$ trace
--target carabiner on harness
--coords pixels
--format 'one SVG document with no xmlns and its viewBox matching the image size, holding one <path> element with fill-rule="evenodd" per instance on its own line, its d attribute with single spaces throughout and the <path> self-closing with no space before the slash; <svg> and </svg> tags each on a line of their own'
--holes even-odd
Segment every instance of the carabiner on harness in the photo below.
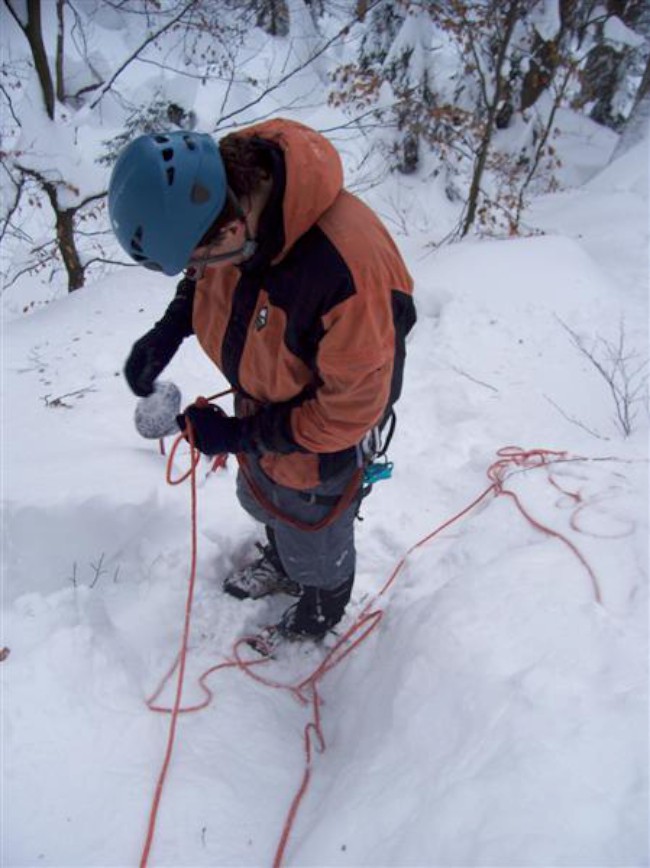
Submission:
<svg viewBox="0 0 650 868">
<path fill-rule="evenodd" d="M 389 415 L 377 426 L 368 433 L 362 442 L 360 447 L 361 457 L 360 464 L 363 469 L 363 477 L 359 505 L 370 494 L 375 483 L 391 478 L 393 469 L 393 462 L 389 461 L 386 454 L 394 433 L 396 424 L 395 412 L 391 409 Z M 362 520 L 359 509 L 356 518 Z"/>
<path fill-rule="evenodd" d="M 391 478 L 393 469 L 393 462 L 386 460 L 384 456 L 384 461 L 374 461 L 365 466 L 364 470 L 363 483 L 370 486 L 380 481 Z"/>
</svg>

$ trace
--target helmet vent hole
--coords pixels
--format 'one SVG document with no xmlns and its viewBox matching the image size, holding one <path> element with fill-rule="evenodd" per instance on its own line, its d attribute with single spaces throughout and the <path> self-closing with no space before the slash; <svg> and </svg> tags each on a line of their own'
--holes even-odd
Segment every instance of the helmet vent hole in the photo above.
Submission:
<svg viewBox="0 0 650 868">
<path fill-rule="evenodd" d="M 171 167 L 166 170 L 167 179 L 168 183 L 169 186 L 173 185 L 174 181 L 175 171 L 173 167 Z"/>
<path fill-rule="evenodd" d="M 163 161 L 168 162 L 173 159 L 174 153 L 173 149 L 171 148 L 165 148 L 162 152 Z"/>
<path fill-rule="evenodd" d="M 142 243 L 143 235 L 143 229 L 140 225 L 135 231 L 133 236 L 131 240 L 131 249 L 136 251 L 139 253 L 143 253 Z"/>
<path fill-rule="evenodd" d="M 195 183 L 192 188 L 190 198 L 192 203 L 197 204 L 204 204 L 209 201 L 211 197 L 210 192 L 206 187 L 198 183 Z"/>
</svg>

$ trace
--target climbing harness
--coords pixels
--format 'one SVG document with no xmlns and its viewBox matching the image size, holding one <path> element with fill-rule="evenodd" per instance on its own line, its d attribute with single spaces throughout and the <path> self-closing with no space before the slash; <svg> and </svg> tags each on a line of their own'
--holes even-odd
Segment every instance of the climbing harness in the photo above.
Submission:
<svg viewBox="0 0 650 868">
<path fill-rule="evenodd" d="M 369 495 L 374 484 L 391 477 L 394 463 L 387 461 L 386 454 L 394 433 L 396 424 L 395 411 L 391 410 L 385 420 L 369 432 L 357 449 L 357 468 L 352 474 L 343 492 L 335 495 L 325 495 L 312 492 L 299 492 L 299 496 L 308 504 L 332 507 L 329 512 L 318 522 L 306 522 L 282 512 L 265 494 L 255 480 L 250 460 L 245 453 L 237 453 L 236 458 L 241 472 L 252 494 L 265 512 L 287 525 L 304 532 L 314 532 L 324 529 L 336 521 L 353 503 L 357 503 L 357 517 L 362 518 L 359 514 L 359 507 L 362 500 Z M 195 404 L 199 406 L 205 406 L 235 391 L 233 388 L 207 398 L 201 397 L 196 399 Z M 225 466 L 227 456 L 215 456 L 212 471 Z M 164 444 L 161 438 L 160 445 L 161 454 L 165 455 Z M 386 436 L 382 432 L 388 426 Z"/>
<path fill-rule="evenodd" d="M 332 508 L 324 518 L 314 523 L 305 522 L 283 513 L 262 491 L 253 477 L 247 456 L 239 452 L 236 457 L 241 471 L 251 491 L 261 507 L 269 514 L 286 524 L 299 530 L 310 532 L 318 531 L 332 524 L 357 498 L 363 477 L 363 471 L 359 467 L 355 470 L 341 495 L 333 496 L 331 501 L 327 496 L 305 494 L 306 501 L 319 503 L 326 505 L 331 502 Z"/>
</svg>

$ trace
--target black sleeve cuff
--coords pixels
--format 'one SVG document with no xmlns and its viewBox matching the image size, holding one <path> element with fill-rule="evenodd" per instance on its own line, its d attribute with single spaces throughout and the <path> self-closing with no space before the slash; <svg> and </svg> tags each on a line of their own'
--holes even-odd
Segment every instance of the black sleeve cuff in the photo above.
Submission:
<svg viewBox="0 0 650 868">
<path fill-rule="evenodd" d="M 241 451 L 261 454 L 265 452 L 272 452 L 282 454 L 289 454 L 295 452 L 308 452 L 293 439 L 290 423 L 290 416 L 293 405 L 285 405 L 279 404 L 265 408 L 256 414 L 239 420 L 241 424 L 240 433 Z"/>
</svg>

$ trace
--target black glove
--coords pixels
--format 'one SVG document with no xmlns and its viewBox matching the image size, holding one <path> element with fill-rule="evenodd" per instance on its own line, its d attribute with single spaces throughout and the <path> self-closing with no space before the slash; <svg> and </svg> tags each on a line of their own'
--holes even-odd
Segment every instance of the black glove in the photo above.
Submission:
<svg viewBox="0 0 650 868">
<path fill-rule="evenodd" d="M 177 418 L 177 423 L 180 429 L 185 433 L 188 420 L 192 427 L 194 439 L 194 444 L 199 451 L 208 456 L 232 452 L 251 451 L 250 445 L 247 441 L 245 429 L 245 420 L 227 416 L 219 407 L 212 405 L 199 405 L 195 404 L 190 406 L 181 414 Z"/>
<path fill-rule="evenodd" d="M 125 364 L 124 374 L 130 388 L 139 398 L 152 394 L 154 381 L 169 363 L 185 338 L 193 333 L 192 320 L 192 313 L 195 283 L 186 278 L 178 283 L 176 295 L 168 307 L 162 319 L 148 332 L 134 344 Z"/>
<path fill-rule="evenodd" d="M 199 399 L 197 404 L 190 405 L 183 413 L 177 416 L 177 423 L 182 432 L 186 430 L 186 418 L 192 424 L 195 446 L 206 455 L 243 452 L 259 455 L 268 452 L 284 454 L 298 451 L 303 452 L 307 451 L 297 444 L 290 433 L 289 418 L 291 403 L 279 404 L 266 407 L 254 415 L 241 418 L 228 417 L 219 406 L 204 403 L 205 399 Z"/>
</svg>

